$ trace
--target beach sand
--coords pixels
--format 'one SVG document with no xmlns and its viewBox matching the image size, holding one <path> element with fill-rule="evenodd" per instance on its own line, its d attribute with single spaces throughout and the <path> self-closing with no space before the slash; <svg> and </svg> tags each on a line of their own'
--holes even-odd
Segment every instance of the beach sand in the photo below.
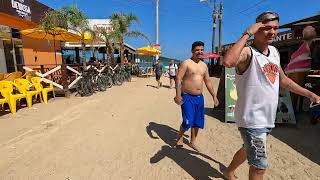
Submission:
<svg viewBox="0 0 320 180">
<path fill-rule="evenodd" d="M 47 179 L 51 180 L 64 179 L 70 180 L 87 179 L 135 179 L 139 180 L 144 179 L 222 179 L 221 170 L 231 162 L 234 153 L 243 145 L 235 123 L 224 123 L 219 120 L 219 112 L 212 109 L 213 105 L 212 99 L 206 89 L 204 92 L 206 113 L 205 128 L 199 132 L 198 143 L 201 153 L 197 153 L 185 144 L 182 149 L 171 148 L 181 123 L 181 109 L 172 101 L 176 90 L 165 87 L 158 89 L 154 88 L 156 83 L 154 78 L 133 78 L 133 82 L 125 83 L 119 87 L 113 87 L 105 92 L 99 92 L 90 97 L 78 97 L 73 95 L 69 98 L 58 97 L 50 100 L 47 105 L 38 103 L 31 108 L 21 108 L 15 116 L 7 114 L 0 117 L 0 179 L 24 180 L 29 179 Z M 318 152 L 320 148 L 320 126 L 310 126 L 307 120 L 302 120 L 297 128 L 284 126 L 275 129 L 269 137 L 268 142 L 268 156 L 270 165 L 265 179 L 295 179 L 299 180 L 320 179 L 320 156 Z M 245 163 L 235 172 L 239 179 L 247 179 L 249 166 Z M 189 132 L 186 132 L 185 143 L 188 141 Z M 168 79 L 164 77 L 164 85 L 168 85 Z M 218 79 L 212 79 L 216 88 Z"/>
</svg>

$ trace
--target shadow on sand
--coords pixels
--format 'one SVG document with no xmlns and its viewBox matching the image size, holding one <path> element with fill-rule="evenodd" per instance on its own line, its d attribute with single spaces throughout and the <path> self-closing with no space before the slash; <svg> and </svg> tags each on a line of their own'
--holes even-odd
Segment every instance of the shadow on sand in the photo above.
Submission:
<svg viewBox="0 0 320 180">
<path fill-rule="evenodd" d="M 215 109 L 211 108 L 205 107 L 205 114 L 219 120 L 219 121 L 224 122 L 225 120 L 225 113 L 224 109 L 218 108 L 213 108 Z"/>
<path fill-rule="evenodd" d="M 272 130 L 271 135 L 278 139 L 292 148 L 310 160 L 320 165 L 320 155 L 319 151 L 320 147 L 320 143 L 318 143 L 319 140 L 320 124 L 316 125 L 311 125 L 309 119 L 311 118 L 306 114 L 300 114 L 296 117 L 299 124 L 297 126 L 293 125 L 283 124 L 277 124 L 276 127 Z M 205 114 L 212 117 L 224 122 L 224 110 L 221 109 L 205 108 Z"/>
<path fill-rule="evenodd" d="M 159 89 L 161 88 L 165 88 L 170 89 L 170 86 L 166 85 L 162 85 Z M 145 85 L 148 87 L 152 87 L 158 89 L 157 86 L 151 85 L 147 84 L 149 85 Z"/>
<path fill-rule="evenodd" d="M 166 157 L 171 159 L 179 165 L 183 169 L 195 179 L 199 179 L 204 180 L 213 178 L 220 178 L 224 179 L 222 174 L 220 172 L 223 171 L 226 167 L 221 163 L 204 154 L 194 151 L 183 148 L 174 148 L 175 141 L 178 131 L 166 125 L 154 123 L 155 122 L 150 122 L 146 129 L 149 136 L 153 139 L 162 139 L 167 145 L 162 146 L 160 150 L 152 157 L 150 159 L 150 163 L 153 164 L 157 163 Z M 215 163 L 219 164 L 219 171 L 215 169 L 207 162 L 199 158 L 198 156 L 202 156 L 202 157 Z M 157 134 L 158 137 L 154 136 L 153 132 Z M 184 137 L 184 142 L 188 141 Z"/>
<path fill-rule="evenodd" d="M 159 139 L 159 138 L 166 143 L 166 144 L 171 146 L 172 148 L 176 143 L 176 139 L 178 132 L 178 130 L 172 128 L 166 125 L 160 124 L 158 124 L 154 122 L 150 122 L 148 126 L 147 125 L 146 130 L 150 138 L 151 137 L 153 139 Z M 184 135 L 184 136 L 183 140 L 185 144 L 188 144 L 188 140 L 186 138 L 190 137 L 188 135 Z M 156 133 L 156 136 L 152 133 Z"/>
<path fill-rule="evenodd" d="M 320 166 L 320 155 L 319 151 L 320 147 L 319 139 L 320 125 L 311 125 L 309 119 L 308 114 L 302 114 L 297 117 L 298 123 L 297 127 L 293 126 L 291 127 L 286 125 L 282 125 L 280 124 L 272 131 L 271 135 L 283 142 L 304 156 L 315 163 L 319 164 Z"/>
</svg>

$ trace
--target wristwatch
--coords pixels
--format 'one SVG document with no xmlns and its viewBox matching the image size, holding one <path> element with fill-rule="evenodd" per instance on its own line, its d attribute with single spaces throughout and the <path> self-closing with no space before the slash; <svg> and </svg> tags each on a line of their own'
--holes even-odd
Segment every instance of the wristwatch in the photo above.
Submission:
<svg viewBox="0 0 320 180">
<path fill-rule="evenodd" d="M 246 35 L 250 36 L 248 37 L 250 38 L 253 34 L 248 31 L 250 30 L 246 30 L 243 34 L 243 36 Z"/>
</svg>

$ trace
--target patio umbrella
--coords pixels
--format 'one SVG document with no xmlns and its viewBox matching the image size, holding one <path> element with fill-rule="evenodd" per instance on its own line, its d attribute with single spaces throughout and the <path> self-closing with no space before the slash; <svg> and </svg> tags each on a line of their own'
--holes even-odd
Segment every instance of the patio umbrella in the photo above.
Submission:
<svg viewBox="0 0 320 180">
<path fill-rule="evenodd" d="M 56 54 L 55 43 L 55 41 L 74 42 L 81 42 L 81 36 L 78 35 L 73 33 L 69 32 L 65 29 L 57 27 L 52 29 L 48 31 L 46 31 L 40 27 L 37 28 L 29 29 L 28 29 L 20 31 L 21 34 L 28 37 L 39 39 L 53 40 L 54 42 L 54 46 L 55 62 L 57 66 Z"/>
<path fill-rule="evenodd" d="M 143 46 L 145 47 L 138 48 L 137 51 L 139 54 L 144 55 L 160 55 L 161 53 L 161 51 L 151 46 Z"/>
<path fill-rule="evenodd" d="M 220 55 L 210 52 L 202 55 L 202 59 L 207 59 L 216 58 L 220 57 Z"/>
</svg>

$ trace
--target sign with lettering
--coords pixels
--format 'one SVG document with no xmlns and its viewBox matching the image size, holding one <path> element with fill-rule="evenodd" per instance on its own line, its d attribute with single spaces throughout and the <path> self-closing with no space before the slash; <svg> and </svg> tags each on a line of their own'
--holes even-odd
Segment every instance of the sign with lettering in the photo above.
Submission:
<svg viewBox="0 0 320 180">
<path fill-rule="evenodd" d="M 31 11 L 30 4 L 29 0 L 11 0 L 11 3 L 12 11 L 18 15 L 18 16 L 23 18 L 26 19 L 31 20 L 31 13 L 32 13 Z"/>
<path fill-rule="evenodd" d="M 298 37 L 299 38 L 294 37 L 293 32 L 293 31 L 288 30 L 290 31 L 286 31 L 278 33 L 278 34 L 273 40 L 273 44 L 274 44 L 285 41 L 296 39 L 300 38 Z M 230 43 L 232 44 L 227 44 L 223 46 L 222 47 L 222 52 L 225 52 L 232 47 L 234 43 Z M 253 43 L 253 39 L 251 39 L 247 41 L 246 45 L 249 46 Z"/>
<path fill-rule="evenodd" d="M 94 30 L 106 30 L 108 33 L 108 31 L 112 31 L 113 29 L 112 30 L 111 20 L 109 19 L 88 19 L 89 25 L 90 28 Z"/>
<path fill-rule="evenodd" d="M 237 94 L 235 82 L 235 68 L 225 68 L 225 122 L 233 122 L 235 121 L 234 116 L 235 106 L 237 98 Z"/>
</svg>

